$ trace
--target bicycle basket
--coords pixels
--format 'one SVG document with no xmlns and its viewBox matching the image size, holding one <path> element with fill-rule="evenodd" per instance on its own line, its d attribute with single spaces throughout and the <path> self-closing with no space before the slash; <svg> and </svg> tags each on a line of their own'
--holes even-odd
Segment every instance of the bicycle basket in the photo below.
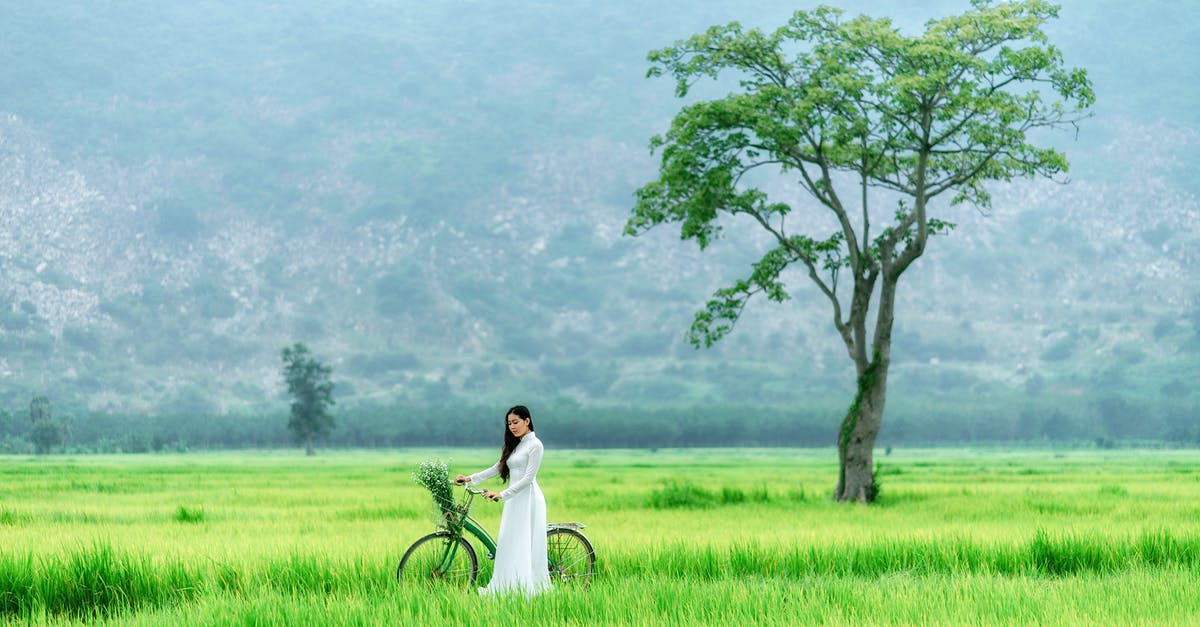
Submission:
<svg viewBox="0 0 1200 627">
<path fill-rule="evenodd" d="M 465 521 L 468 508 L 466 501 L 457 501 L 452 498 L 448 499 L 434 496 L 431 516 L 434 524 L 451 532 L 456 532 L 461 529 Z"/>
</svg>

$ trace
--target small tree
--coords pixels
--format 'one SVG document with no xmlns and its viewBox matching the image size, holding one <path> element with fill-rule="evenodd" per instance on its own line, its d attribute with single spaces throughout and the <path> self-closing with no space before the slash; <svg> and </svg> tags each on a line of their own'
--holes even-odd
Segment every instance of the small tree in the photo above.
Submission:
<svg viewBox="0 0 1200 627">
<path fill-rule="evenodd" d="M 59 443 L 60 439 L 59 427 L 51 421 L 44 420 L 35 424 L 32 428 L 29 434 L 30 441 L 33 443 L 37 454 L 48 454 L 55 445 Z"/>
<path fill-rule="evenodd" d="M 31 427 L 27 437 L 34 446 L 37 454 L 48 454 L 54 445 L 58 443 L 60 438 L 59 427 L 53 420 L 51 404 L 47 396 L 38 396 L 33 398 L 30 404 L 29 415 Z"/>
<path fill-rule="evenodd" d="M 712 29 L 650 55 L 650 76 L 671 75 L 676 79 L 676 94 L 682 98 L 698 80 L 732 74 L 740 78 L 740 89 L 720 99 L 688 105 L 675 117 L 668 133 L 650 142 L 662 155 L 659 179 L 641 188 L 626 231 L 634 236 L 663 223 L 680 223 L 682 236 L 704 248 L 721 235 L 721 218 L 746 219 L 764 230 L 772 244 L 746 278 L 717 291 L 691 327 L 690 339 L 695 346 L 710 346 L 731 331 L 748 301 L 757 294 L 779 303 L 789 299 L 785 271 L 794 266 L 813 283 L 831 306 L 833 324 L 854 366 L 858 389 L 837 433 L 840 469 L 835 498 L 870 503 L 875 497 L 873 449 L 884 412 L 896 299 L 901 276 L 924 252 L 931 236 L 954 226 L 941 218 L 949 208 L 936 200 L 987 207 L 992 202 L 986 184 L 1021 177 L 1053 177 L 1068 169 L 1063 153 L 1029 143 L 1029 132 L 1071 125 L 1085 116 L 1095 97 L 1084 70 L 1064 68 L 1062 56 L 1040 29 L 1059 9 L 1045 0 L 1002 2 L 975 0 L 967 13 L 929 22 L 924 33 L 905 36 L 888 19 L 844 18 L 841 11 L 827 7 L 799 12 L 772 34 L 734 24 Z M 804 193 L 779 201 L 749 184 L 746 174 L 773 170 L 794 180 Z M 826 213 L 832 228 L 796 211 L 804 203 Z"/>
<path fill-rule="evenodd" d="M 50 400 L 45 396 L 36 396 L 31 400 L 29 412 L 29 418 L 31 427 L 42 421 L 50 421 L 52 418 L 52 410 Z"/>
<path fill-rule="evenodd" d="M 17 428 L 16 421 L 17 420 L 7 409 L 0 407 L 0 437 L 7 435 L 15 434 L 16 428 Z"/>
<path fill-rule="evenodd" d="M 297 443 L 305 443 L 307 456 L 314 456 L 313 437 L 328 435 L 334 426 L 334 420 L 327 408 L 335 403 L 332 397 L 333 385 L 329 379 L 332 369 L 313 358 L 307 346 L 301 343 L 283 349 L 282 354 L 284 365 L 282 372 L 292 399 L 288 428 L 294 433 Z"/>
</svg>

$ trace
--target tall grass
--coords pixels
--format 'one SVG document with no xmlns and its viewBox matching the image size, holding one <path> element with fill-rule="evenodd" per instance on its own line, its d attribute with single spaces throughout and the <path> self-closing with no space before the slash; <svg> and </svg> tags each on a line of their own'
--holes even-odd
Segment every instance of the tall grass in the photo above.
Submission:
<svg viewBox="0 0 1200 627">
<path fill-rule="evenodd" d="M 1150 568 L 1175 568 L 1200 572 L 1200 533 L 1178 536 L 1164 530 L 1144 532 L 1128 539 L 1092 535 L 1051 534 L 1041 531 L 1027 541 L 1014 544 L 986 544 L 959 538 L 933 540 L 868 538 L 858 543 L 839 543 L 822 546 L 775 546 L 752 543 L 723 547 L 671 544 L 643 552 L 620 552 L 606 559 L 606 570 L 632 575 L 680 577 L 704 580 L 741 577 L 803 578 L 816 576 L 877 577 L 897 574 L 938 575 L 1066 576 L 1082 574 L 1110 574 Z"/>
<path fill-rule="evenodd" d="M 374 595 L 286 594 L 268 590 L 241 596 L 234 602 L 219 596 L 205 596 L 192 602 L 135 613 L 119 613 L 107 619 L 117 625 L 304 625 L 317 624 L 362 625 L 582 625 L 894 625 L 961 625 L 1198 624 L 1200 609 L 1194 593 L 1195 574 L 1170 571 L 1134 572 L 1120 579 L 1081 577 L 1046 580 L 1038 577 L 958 576 L 901 576 L 879 579 L 820 577 L 802 580 L 739 578 L 710 581 L 634 578 L 608 579 L 582 592 L 558 589 L 529 601 L 522 598 L 487 598 L 441 590 L 413 592 L 395 587 Z"/>
<path fill-rule="evenodd" d="M 177 510 L 174 517 L 176 521 L 184 523 L 198 523 L 205 521 L 205 514 L 203 509 L 194 507 L 190 509 L 185 506 L 181 505 Z"/>
<path fill-rule="evenodd" d="M 160 561 L 118 550 L 105 543 L 97 543 L 92 546 L 74 551 L 61 558 L 48 557 L 36 558 L 29 554 L 19 556 L 6 552 L 0 555 L 0 614 L 25 616 L 48 612 L 83 617 L 108 614 L 114 611 L 162 604 L 195 597 L 204 586 L 203 577 L 196 569 L 181 561 Z"/>
<path fill-rule="evenodd" d="M 796 503 L 804 501 L 806 497 L 803 488 L 794 488 L 785 493 L 773 493 L 764 486 L 758 486 L 745 490 L 739 487 L 726 485 L 717 490 L 710 490 L 687 481 L 670 480 L 647 494 L 646 507 L 654 509 L 702 509 L 725 505 L 736 505 L 746 503 Z"/>
<path fill-rule="evenodd" d="M 933 541 L 905 540 L 867 540 L 858 544 L 799 547 L 750 543 L 721 548 L 676 543 L 647 550 L 615 551 L 606 556 L 598 580 L 636 578 L 645 580 L 712 581 L 747 578 L 801 581 L 815 577 L 876 578 L 893 575 L 920 576 L 1020 576 L 1057 578 L 1084 575 L 1108 575 L 1157 569 L 1168 569 L 1200 575 L 1200 535 L 1177 535 L 1165 530 L 1152 530 L 1130 538 L 1060 535 L 1039 532 L 1027 541 L 1013 545 L 988 545 L 961 539 Z M 56 557 L 0 555 L 0 613 L 18 617 L 43 612 L 83 617 L 178 602 L 215 592 L 350 595 L 382 594 L 395 587 L 391 562 L 350 559 L 328 554 L 297 553 L 248 565 L 241 572 L 221 563 L 173 558 L 155 558 L 99 543 Z"/>
<path fill-rule="evenodd" d="M 1180 472 L 1194 467 L 1195 452 L 1014 452 L 896 451 L 887 461 L 889 488 L 882 503 L 868 508 L 835 504 L 826 498 L 837 457 L 828 451 L 730 449 L 721 451 L 591 451 L 580 465 L 567 450 L 548 455 L 539 478 L 554 520 L 583 520 L 599 555 L 599 575 L 588 591 L 562 590 L 530 602 L 400 589 L 393 571 L 407 544 L 429 531 L 428 494 L 408 479 L 412 466 L 430 452 L 328 454 L 318 458 L 225 454 L 132 458 L 0 459 L 0 621 L 103 622 L 118 624 L 260 624 L 332 622 L 356 624 L 475 624 L 524 620 L 554 624 L 761 623 L 765 624 L 1198 622 L 1200 617 L 1194 583 L 1200 579 L 1200 473 Z M 494 461 L 494 451 L 457 451 L 455 472 L 476 470 Z M 501 507 L 481 501 L 472 511 L 484 526 L 496 532 Z M 480 584 L 490 576 L 491 562 L 482 562 Z"/>
</svg>

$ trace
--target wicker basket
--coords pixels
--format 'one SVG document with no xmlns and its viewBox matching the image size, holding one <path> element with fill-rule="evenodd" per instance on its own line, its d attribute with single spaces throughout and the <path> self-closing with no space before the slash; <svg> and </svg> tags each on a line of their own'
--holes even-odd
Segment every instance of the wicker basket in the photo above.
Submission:
<svg viewBox="0 0 1200 627">
<path fill-rule="evenodd" d="M 448 501 L 434 497 L 431 515 L 434 524 L 453 533 L 457 533 L 462 527 L 465 521 L 469 505 L 464 501 L 456 501 L 452 499 Z"/>
</svg>

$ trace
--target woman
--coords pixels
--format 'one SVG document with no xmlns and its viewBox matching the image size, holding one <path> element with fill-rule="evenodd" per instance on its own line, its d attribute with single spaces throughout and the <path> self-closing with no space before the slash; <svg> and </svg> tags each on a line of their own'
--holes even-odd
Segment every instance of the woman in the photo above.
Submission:
<svg viewBox="0 0 1200 627">
<path fill-rule="evenodd" d="M 518 590 L 533 595 L 550 586 L 547 564 L 546 513 L 545 499 L 536 481 L 536 475 L 542 459 L 543 446 L 534 433 L 531 415 L 526 406 L 518 405 L 507 411 L 503 448 L 499 461 L 490 468 L 469 476 L 457 475 L 455 482 L 475 484 L 498 475 L 506 482 L 511 478 L 509 487 L 499 492 L 485 491 L 482 496 L 505 503 L 500 524 L 493 575 L 487 587 L 478 589 L 484 594 Z"/>
</svg>

